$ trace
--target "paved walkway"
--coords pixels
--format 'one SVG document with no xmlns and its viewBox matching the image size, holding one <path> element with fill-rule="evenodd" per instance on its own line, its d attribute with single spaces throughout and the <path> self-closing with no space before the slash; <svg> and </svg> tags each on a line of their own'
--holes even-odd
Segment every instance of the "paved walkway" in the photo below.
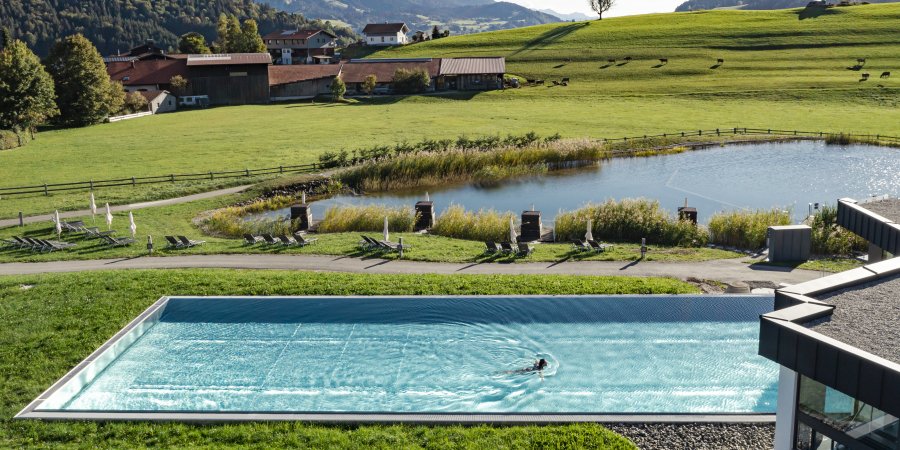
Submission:
<svg viewBox="0 0 900 450">
<path fill-rule="evenodd" d="M 114 212 L 126 211 L 185 203 L 197 200 L 205 199 L 237 193 L 241 192 L 253 186 L 254 185 L 245 185 L 235 187 L 205 192 L 186 196 L 146 202 L 125 205 L 111 206 L 111 210 Z M 90 209 L 60 212 L 60 218 L 62 219 L 86 216 L 92 214 Z M 39 215 L 26 217 L 22 220 L 26 224 L 51 220 L 51 213 Z M 4 219 L 0 220 L 0 228 L 19 225 L 18 217 L 13 219 Z M 105 214 L 105 208 L 103 204 L 98 204 L 98 214 Z M 88 194 L 85 194 L 85 203 L 88 203 Z"/>
<path fill-rule="evenodd" d="M 226 268 L 239 269 L 276 269 L 356 273 L 421 274 L 557 274 L 590 275 L 665 276 L 679 279 L 696 278 L 715 280 L 728 283 L 738 281 L 764 281 L 793 284 L 810 280 L 826 275 L 820 272 L 780 267 L 755 267 L 742 262 L 742 258 L 701 262 L 615 262 L 599 261 L 512 263 L 441 263 L 359 258 L 323 255 L 296 255 L 243 254 L 239 255 L 193 255 L 162 257 L 142 257 L 127 259 L 112 259 L 77 261 L 62 261 L 35 263 L 14 263 L 0 264 L 0 275 L 29 274 L 124 269 Z"/>
</svg>

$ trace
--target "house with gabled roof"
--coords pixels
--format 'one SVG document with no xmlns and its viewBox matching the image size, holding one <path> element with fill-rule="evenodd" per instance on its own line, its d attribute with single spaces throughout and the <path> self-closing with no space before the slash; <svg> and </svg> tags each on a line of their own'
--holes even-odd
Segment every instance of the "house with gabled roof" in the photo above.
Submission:
<svg viewBox="0 0 900 450">
<path fill-rule="evenodd" d="M 280 65 L 322 63 L 328 63 L 334 55 L 337 44 L 337 36 L 329 31 L 318 29 L 310 30 L 283 30 L 270 33 L 262 37 L 268 51 L 271 55 L 275 64 Z"/>
<path fill-rule="evenodd" d="M 367 24 L 363 30 L 365 36 L 365 40 L 366 45 L 381 46 L 404 45 L 410 42 L 407 34 L 411 31 L 405 23 L 382 23 L 378 24 Z"/>
</svg>

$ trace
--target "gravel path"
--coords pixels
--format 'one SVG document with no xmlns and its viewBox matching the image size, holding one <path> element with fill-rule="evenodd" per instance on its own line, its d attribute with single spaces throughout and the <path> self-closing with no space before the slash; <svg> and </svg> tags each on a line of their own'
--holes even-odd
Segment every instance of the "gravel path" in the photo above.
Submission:
<svg viewBox="0 0 900 450">
<path fill-rule="evenodd" d="M 740 258 L 699 262 L 639 262 L 595 261 L 524 263 L 439 263 L 323 255 L 223 254 L 219 255 L 194 255 L 72 261 L 60 261 L 36 263 L 12 263 L 0 264 L 0 275 L 28 274 L 123 269 L 231 268 L 236 269 L 270 269 L 365 273 L 512 274 L 617 275 L 651 277 L 669 277 L 684 280 L 697 277 L 729 283 L 740 281 L 755 285 L 759 284 L 780 283 L 795 284 L 822 277 L 820 272 L 774 266 L 747 265 Z"/>
<path fill-rule="evenodd" d="M 245 185 L 235 187 L 205 192 L 182 197 L 130 204 L 126 205 L 111 206 L 112 212 L 127 211 L 154 207 L 172 205 L 237 193 L 241 192 L 253 186 L 254 185 Z M 87 216 L 91 214 L 90 208 L 85 210 L 60 212 L 60 218 L 62 219 Z M 26 217 L 22 220 L 26 224 L 51 220 L 51 213 Z M 18 217 L 13 219 L 4 219 L 0 220 L 0 228 L 19 225 Z M 98 214 L 105 213 L 105 209 L 103 204 L 98 204 Z M 86 192 L 85 197 L 85 203 L 88 203 L 88 195 Z"/>
<path fill-rule="evenodd" d="M 649 423 L 647 424 L 603 424 L 609 429 L 630 439 L 642 450 L 760 450 L 773 448 L 775 427 L 774 423 L 759 424 L 693 423 L 680 424 L 674 423 Z"/>
</svg>

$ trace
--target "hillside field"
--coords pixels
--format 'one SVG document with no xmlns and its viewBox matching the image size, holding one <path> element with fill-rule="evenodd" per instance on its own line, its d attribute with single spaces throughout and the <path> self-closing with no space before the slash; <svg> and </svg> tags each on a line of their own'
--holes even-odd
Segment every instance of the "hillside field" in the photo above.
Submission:
<svg viewBox="0 0 900 450">
<path fill-rule="evenodd" d="M 900 14 L 900 3 L 834 8 L 823 16 L 801 19 L 799 10 L 759 11 L 718 11 L 645 15 L 586 22 L 556 24 L 448 38 L 375 53 L 371 57 L 506 55 L 508 72 L 523 78 L 550 80 L 572 79 L 568 87 L 545 86 L 453 96 L 381 97 L 342 104 L 305 103 L 231 107 L 174 113 L 85 128 L 42 132 L 24 148 L 0 152 L 1 184 L 7 186 L 272 166 L 314 161 L 321 152 L 428 138 L 535 132 L 546 135 L 558 132 L 566 137 L 611 137 L 714 128 L 751 127 L 900 135 Z M 85 192 L 44 197 L 0 199 L 0 217 L 12 217 L 17 210 L 67 208 L 74 198 L 83 203 Z M 158 191 L 154 185 L 132 189 L 135 199 L 179 195 L 180 184 Z M 859 57 L 868 59 L 862 71 L 847 70 Z M 869 81 L 859 81 L 861 72 L 871 74 Z M 883 71 L 893 71 L 891 78 L 878 78 Z M 115 202 L 128 200 L 126 191 Z M 718 58 L 725 61 L 714 69 Z"/>
</svg>

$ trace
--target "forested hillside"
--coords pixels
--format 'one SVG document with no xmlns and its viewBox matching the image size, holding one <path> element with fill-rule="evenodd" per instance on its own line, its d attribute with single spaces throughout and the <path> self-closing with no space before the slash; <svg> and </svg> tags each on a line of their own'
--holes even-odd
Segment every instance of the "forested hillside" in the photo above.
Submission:
<svg viewBox="0 0 900 450">
<path fill-rule="evenodd" d="M 351 30 L 326 23 L 308 20 L 300 14 L 288 14 L 250 0 L 1 0 L 0 4 L 0 25 L 10 30 L 13 36 L 23 40 L 37 53 L 42 56 L 46 55 L 53 42 L 59 38 L 78 32 L 82 33 L 96 45 L 102 54 L 109 54 L 129 48 L 148 39 L 153 39 L 164 48 L 176 48 L 179 35 L 189 31 L 198 31 L 209 40 L 215 39 L 215 25 L 220 13 L 233 14 L 240 18 L 253 18 L 258 22 L 260 32 L 264 34 L 279 28 L 321 28 L 332 29 L 346 42 L 356 38 Z"/>
</svg>

